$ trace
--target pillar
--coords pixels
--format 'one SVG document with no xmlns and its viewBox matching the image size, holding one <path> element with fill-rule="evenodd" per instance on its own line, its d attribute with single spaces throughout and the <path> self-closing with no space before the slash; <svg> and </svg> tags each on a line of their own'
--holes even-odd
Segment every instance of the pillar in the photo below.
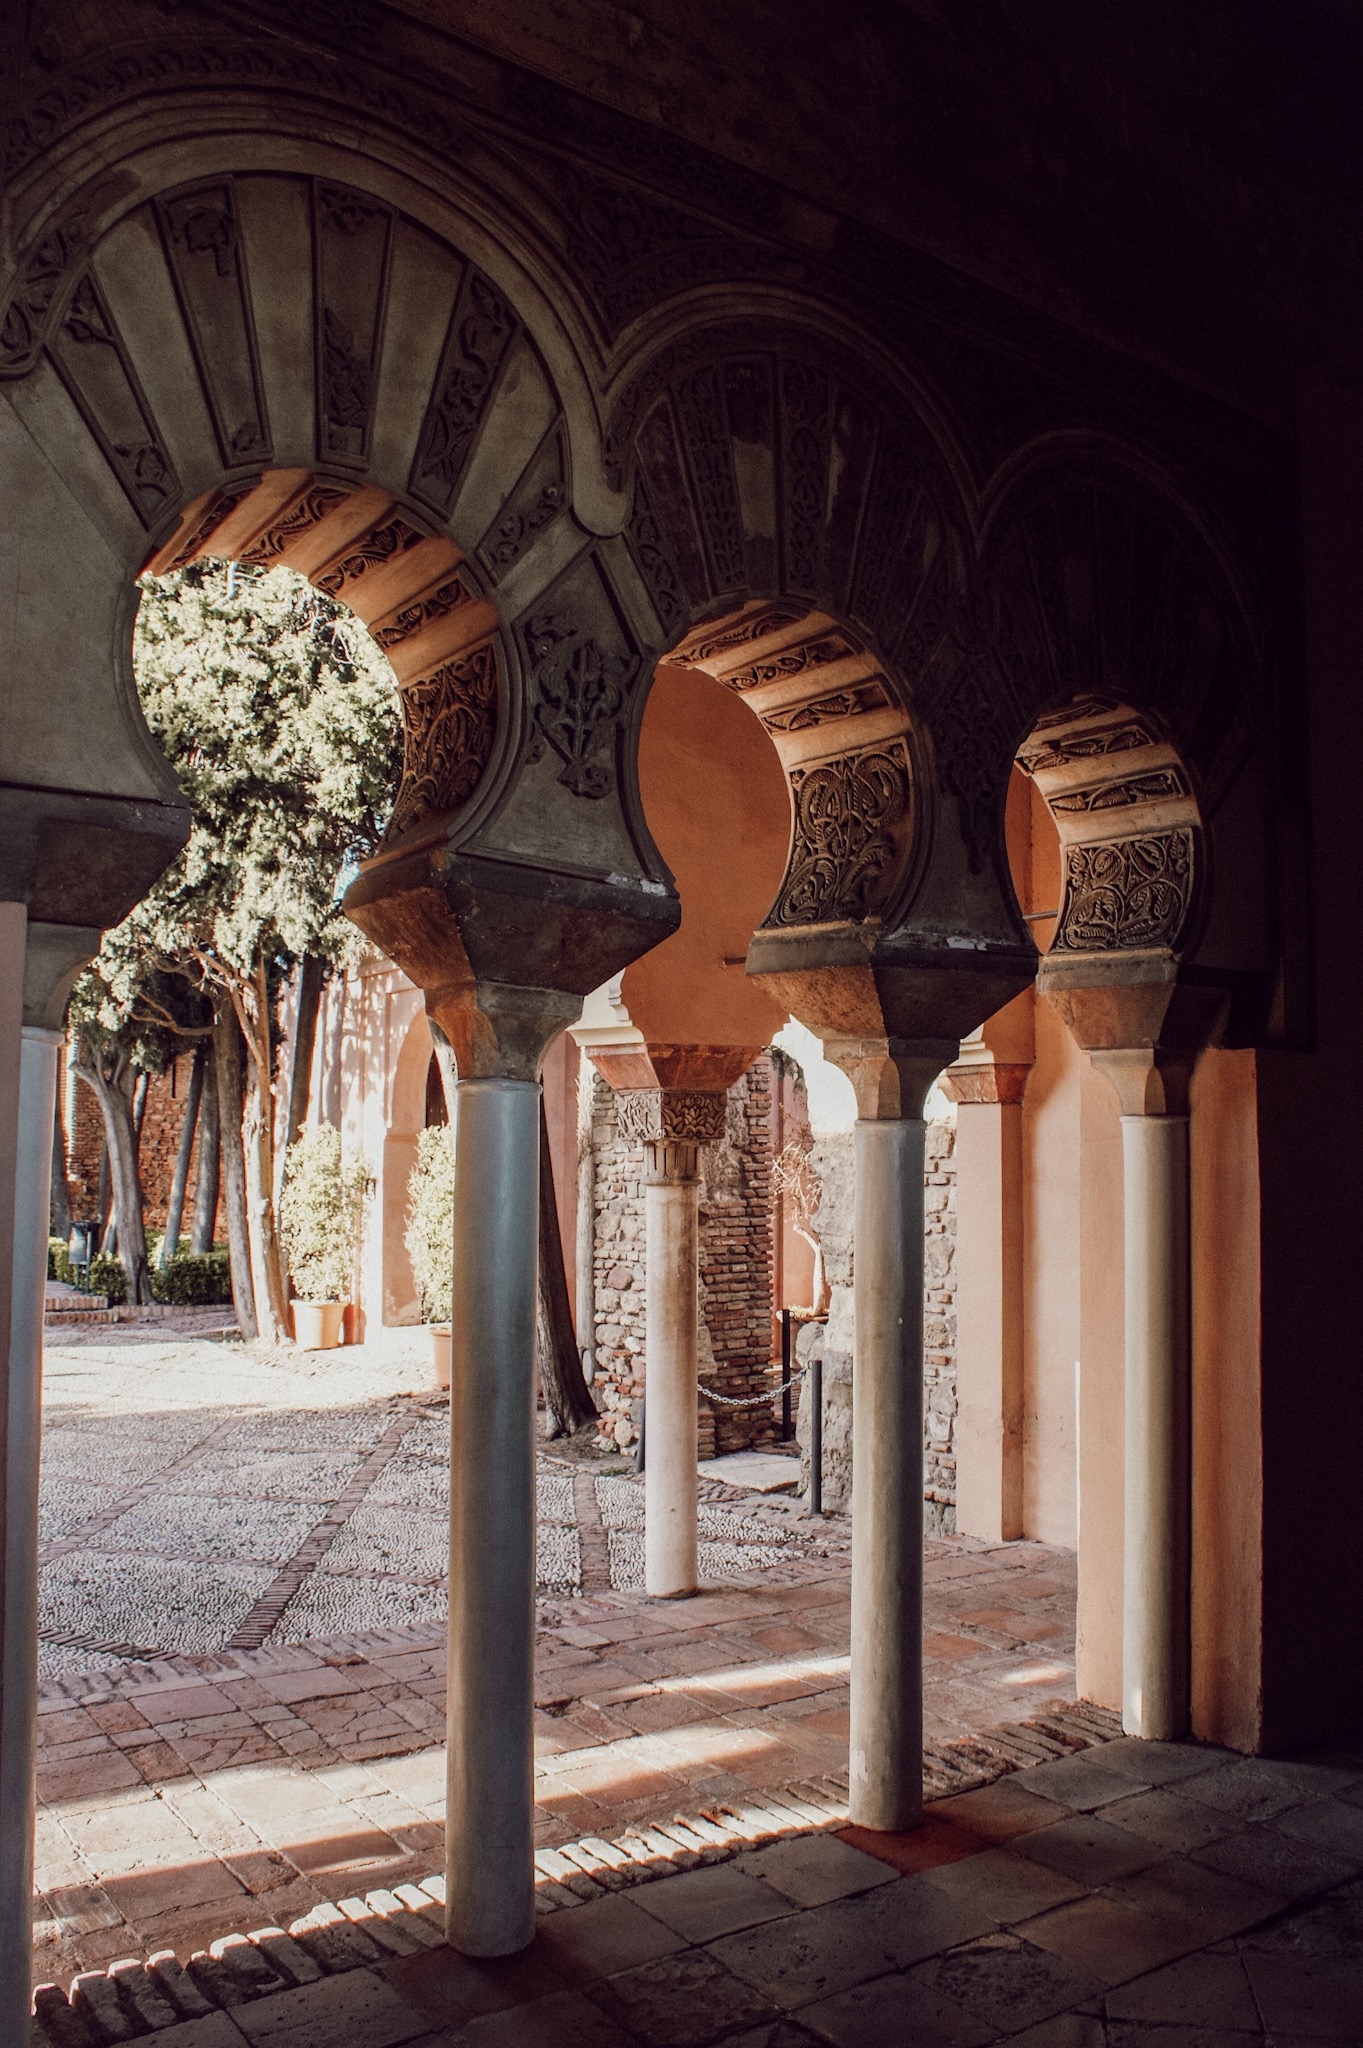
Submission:
<svg viewBox="0 0 1363 2048">
<path fill-rule="evenodd" d="M 536 1580 L 535 1356 L 539 1147 L 539 1084 L 528 1079 L 460 1078 L 455 1087 L 455 1187 L 451 1410 L 446 1872 L 448 1937 L 453 1946 L 472 1956 L 516 1953 L 533 1937 L 533 1664 Z"/>
<path fill-rule="evenodd" d="M 883 1042 L 825 1041 L 825 1055 L 848 1072 L 857 1094 L 854 1274 L 853 1443 L 850 1751 L 850 1811 L 854 1824 L 891 1833 L 915 1827 L 922 1821 L 923 1393 L 924 1099 L 943 1063 L 940 1053 L 917 1059 L 897 1054 Z"/>
<path fill-rule="evenodd" d="M 0 1913 L 0 2040 L 27 2040 L 30 2004 L 37 1687 L 38 1505 L 42 1352 L 53 1123 L 64 1002 L 75 973 L 98 945 L 99 932 L 28 923 L 22 904 L 0 904 L 0 1270 L 0 1621 Z"/>
<path fill-rule="evenodd" d="M 699 1156 L 701 1144 L 723 1135 L 726 1098 L 721 1093 L 662 1089 L 633 1091 L 621 1097 L 621 1131 L 644 1141 L 646 1168 L 646 1333 L 645 1586 L 653 1597 L 680 1597 L 694 1592 L 699 1584 L 697 1554 L 697 1373 L 699 1272 Z"/>
<path fill-rule="evenodd" d="M 957 1530 L 996 1543 L 1024 1535 L 1024 1234 L 1022 1096 L 1030 1066 L 984 1059 L 951 1067 L 947 1077 L 957 1102 L 957 1410 L 956 1441 Z"/>
<path fill-rule="evenodd" d="M 1188 1727 L 1190 1634 L 1189 1535 L 1190 1340 L 1187 1065 L 1157 1062 L 1151 1052 L 1104 1050 L 1091 1055 L 1116 1088 L 1122 1109 L 1124 1277 L 1124 1493 L 1122 1667 L 1122 1714 L 1125 1733 L 1153 1740 L 1172 1740 Z"/>
</svg>

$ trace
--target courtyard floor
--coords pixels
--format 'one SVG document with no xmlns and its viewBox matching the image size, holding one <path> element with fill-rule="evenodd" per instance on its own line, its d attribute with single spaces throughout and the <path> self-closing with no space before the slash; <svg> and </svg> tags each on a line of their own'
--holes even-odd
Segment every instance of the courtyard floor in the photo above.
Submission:
<svg viewBox="0 0 1363 2048">
<path fill-rule="evenodd" d="M 54 1980 L 167 1945 L 180 1951 L 365 1890 L 428 1878 L 442 1863 L 447 1410 L 418 1349 L 279 1356 L 197 1336 L 192 1321 L 52 1332 L 45 1367 L 37 1937 L 40 1974 Z M 538 1842 L 546 1849 L 846 1770 L 849 1532 L 845 1516 L 810 1522 L 799 1502 L 702 1485 L 704 1591 L 689 1601 L 652 1602 L 640 1591 L 642 1486 L 622 1460 L 560 1455 L 549 1444 L 541 1458 L 537 1767 Z M 927 1736 L 942 1755 L 940 1789 L 998 1752 L 986 1747 L 963 1763 L 950 1745 L 1073 1695 L 1073 1558 L 1065 1551 L 946 1538 L 928 1545 Z"/>
</svg>

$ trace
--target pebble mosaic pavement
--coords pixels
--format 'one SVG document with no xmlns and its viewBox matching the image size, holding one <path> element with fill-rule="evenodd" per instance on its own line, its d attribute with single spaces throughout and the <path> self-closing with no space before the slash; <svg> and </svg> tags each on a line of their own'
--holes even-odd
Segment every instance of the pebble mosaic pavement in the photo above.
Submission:
<svg viewBox="0 0 1363 2048">
<path fill-rule="evenodd" d="M 420 1881 L 439 1866 L 443 1819 L 445 1409 L 417 1352 L 274 1355 L 196 1337 L 192 1320 L 177 1328 L 121 1326 L 49 1336 L 46 1395 L 37 1932 L 41 1973 L 54 1979 L 167 1945 L 181 1951 L 369 1889 Z M 811 1524 L 799 1504 L 702 1484 L 705 1589 L 690 1601 L 651 1602 L 639 1590 L 642 1488 L 617 1462 L 559 1457 L 542 1455 L 536 1765 L 537 1839 L 543 1850 L 843 1769 L 847 1758 L 848 1530 L 844 1517 Z M 1073 1557 L 1041 1546 L 948 1539 L 927 1545 L 928 1738 L 942 1743 L 1017 1718 L 1072 1690 Z"/>
</svg>

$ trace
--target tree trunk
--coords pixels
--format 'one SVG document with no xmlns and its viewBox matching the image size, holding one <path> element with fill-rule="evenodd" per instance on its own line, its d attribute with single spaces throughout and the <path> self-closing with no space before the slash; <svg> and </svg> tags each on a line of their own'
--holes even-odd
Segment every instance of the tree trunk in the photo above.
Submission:
<svg viewBox="0 0 1363 2048">
<path fill-rule="evenodd" d="M 241 1032 L 230 1000 L 223 996 L 216 1018 L 213 1033 L 221 1168 L 226 1213 L 234 1307 L 243 1338 L 254 1339 L 258 1333 L 247 1217 L 247 1192 L 243 1144 L 242 1061 Z"/>
<path fill-rule="evenodd" d="M 111 1080 L 84 1051 L 76 1072 L 92 1089 L 101 1107 L 113 1186 L 113 1202 L 110 1230 L 116 1227 L 119 1254 L 127 1280 L 127 1298 L 131 1305 L 142 1305 L 152 1301 L 144 1232 L 143 1197 L 137 1160 L 137 1140 L 131 1096 L 122 1085 L 127 1069 Z"/>
<path fill-rule="evenodd" d="M 101 1151 L 98 1177 L 96 1209 L 101 1240 L 109 1220 L 112 1196 L 112 1186 L 107 1138 L 101 1141 Z"/>
<path fill-rule="evenodd" d="M 283 1148 L 284 1156 L 301 1135 L 307 1118 L 316 1031 L 325 964 L 319 955 L 305 954 L 300 961 L 297 1004 L 290 1049 L 287 1112 Z M 276 1189 L 276 1200 L 282 1191 L 283 1159 L 280 1163 L 280 1184 Z"/>
<path fill-rule="evenodd" d="M 273 1103 L 269 1057 L 269 1023 L 264 966 L 258 966 L 256 977 L 257 1021 L 255 1041 L 249 1048 L 249 1079 L 243 1127 L 247 1188 L 247 1210 L 258 1335 L 275 1346 L 289 1339 L 288 1300 L 273 1197 Z"/>
<path fill-rule="evenodd" d="M 547 1119 L 541 1099 L 539 1150 L 539 1276 L 537 1306 L 537 1347 L 540 1371 L 551 1422 L 550 1437 L 569 1436 L 597 1418 L 598 1412 L 586 1383 L 573 1325 L 556 1203 Z"/>
<path fill-rule="evenodd" d="M 52 1173 L 50 1215 L 50 1225 L 53 1234 L 69 1240 L 72 1228 L 72 1218 L 67 1163 L 67 1147 L 62 1112 L 62 1090 L 58 1088 L 54 1107 Z"/>
<path fill-rule="evenodd" d="M 212 1252 L 219 1197 L 220 1169 L 220 1149 L 217 1074 L 211 1042 L 205 1049 L 207 1055 L 199 1117 L 198 1161 L 190 1248 L 195 1255 Z"/>
<path fill-rule="evenodd" d="M 196 1126 L 199 1115 L 207 1053 L 202 1043 L 194 1051 L 168 1203 L 167 1216 L 158 1262 L 163 1269 L 178 1247 Z"/>
</svg>

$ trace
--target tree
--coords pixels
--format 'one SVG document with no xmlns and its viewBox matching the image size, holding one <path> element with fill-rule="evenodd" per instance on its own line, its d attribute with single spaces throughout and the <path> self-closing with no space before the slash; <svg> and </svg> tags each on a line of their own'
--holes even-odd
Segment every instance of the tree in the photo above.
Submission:
<svg viewBox="0 0 1363 2048">
<path fill-rule="evenodd" d="M 110 998 L 105 1021 L 131 1023 L 146 974 L 177 976 L 211 1005 L 222 1163 L 235 1296 L 244 1321 L 275 1342 L 287 1333 L 287 1297 L 275 1215 L 274 1112 L 278 993 L 292 965 L 310 953 L 328 962 L 352 954 L 363 941 L 339 912 L 340 882 L 379 842 L 396 787 L 400 756 L 395 684 L 390 666 L 353 617 L 291 572 L 204 561 L 144 584 L 134 643 L 134 669 L 149 726 L 178 773 L 191 809 L 191 835 L 183 853 L 102 949 L 95 974 L 103 974 L 106 952 L 123 963 L 123 1018 Z"/>
</svg>

